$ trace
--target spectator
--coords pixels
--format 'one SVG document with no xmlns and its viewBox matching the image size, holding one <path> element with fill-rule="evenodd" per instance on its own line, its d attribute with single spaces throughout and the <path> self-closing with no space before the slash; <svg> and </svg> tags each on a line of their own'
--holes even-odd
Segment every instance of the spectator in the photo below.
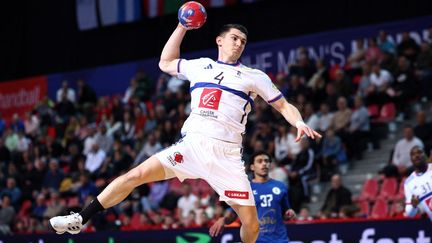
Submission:
<svg viewBox="0 0 432 243">
<path fill-rule="evenodd" d="M 426 115 L 424 111 L 418 111 L 416 115 L 416 124 L 414 128 L 414 135 L 420 139 L 423 143 L 425 146 L 425 151 L 429 151 L 432 147 L 432 123 L 430 122 L 426 122 Z"/>
<path fill-rule="evenodd" d="M 409 61 L 403 56 L 398 58 L 398 67 L 395 74 L 395 81 L 391 84 L 391 88 L 386 91 L 392 99 L 396 105 L 398 111 L 403 113 L 406 118 L 409 114 L 409 108 L 406 104 L 417 95 L 417 82 L 415 79 L 414 72 L 410 65 Z"/>
<path fill-rule="evenodd" d="M 329 105 L 326 103 L 322 103 L 320 106 L 320 110 L 318 114 L 318 130 L 321 132 L 325 132 L 330 126 L 333 119 L 333 113 L 330 112 Z"/>
<path fill-rule="evenodd" d="M 352 68 L 353 69 L 360 68 L 364 60 L 366 52 L 364 45 L 364 40 L 361 38 L 355 40 L 355 49 L 354 47 L 349 57 L 348 58 L 348 63 L 351 69 Z"/>
<path fill-rule="evenodd" d="M 387 70 L 383 69 L 378 65 L 377 64 L 372 67 L 372 72 L 370 75 L 371 86 L 367 89 L 367 97 L 366 97 L 368 105 L 373 104 L 383 104 L 389 100 L 388 96 L 386 93 L 387 89 L 390 85 L 392 81 L 392 75 Z"/>
<path fill-rule="evenodd" d="M 64 174 L 62 170 L 60 169 L 59 168 L 59 163 L 57 159 L 53 158 L 51 158 L 49 162 L 49 169 L 45 174 L 43 182 L 42 187 L 46 189 L 50 189 L 58 191 L 61 183 L 64 178 Z"/>
<path fill-rule="evenodd" d="M 352 81 L 348 78 L 343 70 L 340 69 L 335 72 L 335 76 L 333 82 L 336 93 L 340 95 L 345 97 L 349 97 L 351 94 L 353 89 L 352 86 Z"/>
<path fill-rule="evenodd" d="M 352 158 L 361 159 L 363 150 L 366 149 L 366 141 L 369 135 L 370 130 L 370 126 L 369 115 L 367 108 L 363 105 L 363 101 L 361 97 L 357 96 L 354 100 L 354 110 L 352 114 L 350 119 L 348 135 L 350 137 L 347 141 L 348 151 L 351 155 Z"/>
<path fill-rule="evenodd" d="M 26 152 L 29 148 L 31 144 L 31 140 L 25 136 L 23 131 L 19 131 L 21 132 L 18 132 L 18 141 L 16 149 L 16 151 L 21 153 Z"/>
<path fill-rule="evenodd" d="M 351 198 L 352 194 L 343 184 L 340 175 L 336 174 L 331 177 L 331 189 L 327 194 L 323 205 L 321 208 L 320 214 L 326 214 L 324 213 L 330 214 L 330 216 L 334 218 L 338 216 L 341 208 L 344 206 L 353 204 Z"/>
<path fill-rule="evenodd" d="M 369 38 L 368 41 L 368 47 L 365 54 L 365 58 L 366 62 L 375 64 L 379 63 L 382 57 L 382 53 L 380 49 L 377 44 L 377 42 L 375 38 Z"/>
<path fill-rule="evenodd" d="M 361 66 L 362 68 L 362 73 L 358 86 L 357 91 L 357 95 L 363 97 L 363 98 L 367 96 L 368 94 L 368 88 L 370 87 L 371 83 L 370 76 L 371 72 L 371 68 L 370 64 L 366 63 L 365 63 Z"/>
<path fill-rule="evenodd" d="M 56 94 L 57 100 L 57 102 L 61 102 L 63 99 L 63 97 L 66 97 L 66 99 L 73 103 L 76 101 L 76 96 L 75 91 L 71 88 L 69 87 L 68 82 L 69 81 L 64 80 L 60 89 L 58 89 Z"/>
<path fill-rule="evenodd" d="M 11 154 L 8 148 L 5 144 L 4 140 L 0 137 L 0 164 L 5 164 L 9 163 L 10 157 L 11 159 Z"/>
<path fill-rule="evenodd" d="M 40 220 L 42 220 L 47 207 L 45 199 L 45 195 L 43 193 L 39 193 L 36 197 L 36 201 L 34 206 L 33 207 L 32 211 L 32 215 Z"/>
<path fill-rule="evenodd" d="M 398 56 L 405 56 L 408 60 L 413 61 L 415 61 L 415 59 L 419 51 L 419 47 L 415 40 L 411 38 L 409 32 L 403 32 L 402 34 L 402 38 L 400 42 L 397 47 L 397 50 Z"/>
<path fill-rule="evenodd" d="M 326 98 L 324 102 L 328 104 L 329 107 L 331 112 L 336 111 L 337 109 L 337 101 L 340 95 L 340 94 L 337 93 L 335 87 L 333 83 L 327 83 L 326 88 Z"/>
<path fill-rule="evenodd" d="M 97 97 L 95 92 L 92 87 L 85 82 L 84 79 L 78 79 L 77 82 L 77 88 L 78 104 L 83 108 L 85 108 L 87 106 L 95 105 L 97 101 Z"/>
<path fill-rule="evenodd" d="M 2 189 L 0 193 L 0 198 L 3 198 L 4 195 L 8 195 L 8 196 L 10 200 L 10 204 L 16 208 L 18 208 L 22 195 L 21 189 L 17 186 L 16 179 L 12 177 L 8 177 L 6 183 L 6 188 Z"/>
<path fill-rule="evenodd" d="M 11 206 L 11 199 L 9 195 L 2 195 L 1 198 L 0 219 L 0 233 L 4 235 L 10 234 L 12 232 L 11 231 L 10 227 L 13 221 L 15 215 L 15 211 L 14 207 Z"/>
<path fill-rule="evenodd" d="M 135 132 L 135 122 L 131 116 L 131 114 L 126 110 L 123 115 L 123 120 L 122 125 L 120 128 L 121 137 L 122 141 L 130 141 L 134 138 Z"/>
<path fill-rule="evenodd" d="M 188 224 L 194 222 L 195 215 L 194 210 L 197 209 L 198 202 L 198 197 L 192 193 L 192 190 L 191 185 L 187 184 L 183 184 L 182 188 L 183 190 L 183 194 L 179 199 L 177 205 L 181 219 L 185 220 L 186 218 L 186 223 L 187 221 L 186 227 L 190 225 Z M 190 217 L 194 217 L 191 221 Z"/>
<path fill-rule="evenodd" d="M 335 173 L 338 166 L 342 167 L 341 172 L 343 175 L 345 171 L 346 173 L 346 169 L 341 166 L 347 163 L 347 157 L 344 148 L 343 148 L 341 139 L 336 135 L 332 129 L 328 129 L 324 138 L 323 139 L 321 153 L 322 158 L 321 169 L 321 180 L 328 181 L 333 174 Z"/>
<path fill-rule="evenodd" d="M 98 133 L 95 134 L 94 141 L 99 147 L 102 150 L 107 154 L 112 150 L 112 148 L 114 141 L 112 137 L 113 136 L 108 135 L 106 126 L 103 124 L 102 123 L 99 127 L 99 129 Z"/>
<path fill-rule="evenodd" d="M 96 138 L 97 130 L 95 124 L 90 124 L 89 127 L 88 136 L 85 138 L 84 143 L 83 154 L 86 155 L 90 152 L 93 146 L 96 142 Z"/>
<path fill-rule="evenodd" d="M 61 202 L 59 193 L 56 191 L 51 191 L 50 194 L 50 199 L 48 204 L 47 202 L 47 207 L 45 211 L 43 216 L 47 218 L 50 218 L 60 214 L 62 214 L 66 212 L 66 209 L 64 203 Z"/>
<path fill-rule="evenodd" d="M 169 189 L 169 185 L 168 181 L 159 181 L 161 182 L 156 182 L 152 184 L 150 188 L 150 192 L 148 196 L 145 196 L 141 197 L 141 204 L 143 208 L 143 210 L 147 212 L 152 211 L 159 209 L 159 206 L 164 198 L 167 194 Z"/>
<path fill-rule="evenodd" d="M 292 161 L 293 157 L 291 153 L 290 152 L 290 144 L 291 144 L 290 140 L 295 139 L 287 130 L 287 128 L 286 124 L 280 123 L 277 126 L 277 131 L 274 142 L 275 146 L 274 152 L 275 158 L 278 164 L 280 164 L 284 165 L 288 164 Z"/>
<path fill-rule="evenodd" d="M 19 139 L 19 138 L 16 132 L 14 132 L 11 128 L 7 128 L 5 134 L 4 142 L 6 147 L 9 151 L 13 153 L 16 149 L 18 145 Z"/>
<path fill-rule="evenodd" d="M 2 116 L 2 114 L 0 111 L 0 138 L 2 137 L 4 132 L 6 128 L 6 123 Z"/>
<path fill-rule="evenodd" d="M 299 179 L 303 188 L 303 194 L 306 199 L 308 199 L 310 195 L 309 190 L 309 186 L 308 181 L 317 175 L 315 170 L 314 163 L 315 155 L 313 150 L 311 149 L 309 139 L 303 139 L 300 141 L 301 151 L 297 156 L 291 167 L 290 172 L 290 176 L 291 180 L 295 180 Z"/>
<path fill-rule="evenodd" d="M 135 164 L 140 163 L 154 154 L 161 150 L 162 150 L 162 146 L 157 139 L 155 134 L 154 133 L 150 133 L 147 138 L 147 140 L 141 150 L 136 157 L 135 161 L 134 162 Z"/>
<path fill-rule="evenodd" d="M 11 129 L 15 132 L 21 132 L 19 131 L 25 132 L 25 128 L 24 123 L 20 118 L 18 114 L 19 113 L 14 113 L 12 119 L 10 126 Z"/>
<path fill-rule="evenodd" d="M 301 221 L 305 222 L 306 221 L 310 221 L 314 220 L 313 216 L 310 215 L 310 211 L 308 207 L 302 207 L 300 210 L 299 215 L 297 217 L 296 221 Z"/>
<path fill-rule="evenodd" d="M 432 90 L 431 92 L 432 87 L 431 83 L 432 77 L 432 52 L 431 45 L 425 42 L 424 41 L 421 45 L 421 49 L 419 55 L 417 56 L 416 63 L 416 74 L 421 84 L 421 93 L 422 101 L 426 101 L 432 97 Z"/>
<path fill-rule="evenodd" d="M 409 125 L 405 125 L 403 132 L 403 137 L 396 144 L 393 153 L 392 162 L 396 167 L 397 165 L 400 175 L 407 175 L 408 169 L 411 165 L 410 154 L 411 149 L 415 146 L 424 147 L 423 142 L 418 138 L 414 136 L 413 128 Z"/>
<path fill-rule="evenodd" d="M 390 41 L 386 32 L 382 30 L 380 30 L 378 36 L 378 46 L 381 50 L 383 52 L 392 53 L 390 54 L 395 54 L 396 50 L 395 49 L 395 44 L 391 41 Z"/>
<path fill-rule="evenodd" d="M 129 102 L 133 95 L 134 96 L 136 91 L 138 87 L 138 80 L 136 78 L 132 78 L 130 81 L 130 85 L 126 90 L 122 100 L 122 102 L 126 104 L 129 103 Z"/>
<path fill-rule="evenodd" d="M 59 119 L 60 119 L 65 123 L 67 123 L 70 117 L 75 115 L 76 113 L 76 109 L 74 103 L 67 98 L 66 94 L 64 94 L 61 98 L 60 102 L 57 103 L 55 109 L 57 113 Z"/>
<path fill-rule="evenodd" d="M 29 112 L 26 112 L 25 116 L 24 125 L 25 129 L 25 133 L 26 135 L 31 137 L 34 138 L 36 137 L 39 129 L 40 121 L 37 115 Z"/>
<path fill-rule="evenodd" d="M 303 117 L 306 124 L 310 127 L 315 130 L 318 130 L 319 123 L 319 119 L 317 114 L 315 114 L 313 105 L 311 104 L 313 103 L 306 103 L 304 107 L 304 112 Z"/>
<path fill-rule="evenodd" d="M 94 182 L 90 179 L 90 175 L 87 171 L 87 173 L 84 173 L 80 174 L 79 179 L 79 187 L 77 193 L 79 197 L 80 202 L 82 205 L 86 202 L 88 197 L 93 197 L 97 196 L 98 192 Z"/>
<path fill-rule="evenodd" d="M 346 135 L 346 131 L 349 126 L 349 124 L 352 113 L 351 109 L 348 107 L 346 98 L 344 97 L 339 97 L 337 102 L 338 110 L 334 113 L 330 126 L 342 139 L 343 140 Z"/>
<path fill-rule="evenodd" d="M 105 151 L 102 150 L 96 142 L 95 144 L 93 144 L 92 148 L 88 154 L 85 162 L 85 167 L 90 173 L 94 174 L 102 165 L 106 157 L 106 155 Z"/>
</svg>

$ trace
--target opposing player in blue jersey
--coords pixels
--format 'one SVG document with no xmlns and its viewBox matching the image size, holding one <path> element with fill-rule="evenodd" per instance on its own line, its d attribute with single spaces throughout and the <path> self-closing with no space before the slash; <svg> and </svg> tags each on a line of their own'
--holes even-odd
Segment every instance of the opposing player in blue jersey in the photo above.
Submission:
<svg viewBox="0 0 432 243">
<path fill-rule="evenodd" d="M 286 187 L 282 182 L 269 178 L 269 173 L 271 158 L 266 152 L 257 152 L 252 156 L 249 168 L 253 173 L 253 178 L 251 182 L 251 185 L 256 205 L 260 227 L 260 232 L 256 242 L 271 242 L 276 243 L 289 242 L 287 231 L 283 221 L 295 217 L 295 212 L 290 208 L 288 200 L 288 192 Z M 228 209 L 224 217 L 219 218 L 210 229 L 210 235 L 213 237 L 219 235 L 223 230 L 225 224 L 229 224 L 235 220 L 236 216 L 233 210 Z"/>
</svg>

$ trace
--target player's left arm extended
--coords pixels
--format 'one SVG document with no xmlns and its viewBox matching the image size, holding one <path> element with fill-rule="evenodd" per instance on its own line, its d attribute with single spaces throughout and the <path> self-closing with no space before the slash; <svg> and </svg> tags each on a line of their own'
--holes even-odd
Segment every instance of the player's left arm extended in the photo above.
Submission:
<svg viewBox="0 0 432 243">
<path fill-rule="evenodd" d="M 309 137 L 313 139 L 317 138 L 321 138 L 321 135 L 317 132 L 304 123 L 300 113 L 298 109 L 294 106 L 292 104 L 288 103 L 286 99 L 282 97 L 278 100 L 270 104 L 279 112 L 280 112 L 287 121 L 298 129 L 296 141 L 299 141 L 303 135 L 307 135 Z"/>
</svg>

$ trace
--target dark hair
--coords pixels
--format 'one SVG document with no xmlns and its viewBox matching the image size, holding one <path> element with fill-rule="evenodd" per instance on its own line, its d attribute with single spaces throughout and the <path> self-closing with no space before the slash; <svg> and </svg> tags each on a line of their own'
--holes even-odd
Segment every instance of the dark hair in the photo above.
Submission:
<svg viewBox="0 0 432 243">
<path fill-rule="evenodd" d="M 255 158 L 260 155 L 265 155 L 269 157 L 269 158 L 271 162 L 272 158 L 270 154 L 264 151 L 258 151 L 254 153 L 253 153 L 251 157 L 250 158 L 249 165 L 252 165 L 254 161 Z"/>
<path fill-rule="evenodd" d="M 224 36 L 226 32 L 231 31 L 229 30 L 233 28 L 236 29 L 240 31 L 246 35 L 247 38 L 248 34 L 248 30 L 243 25 L 239 24 L 227 24 L 223 26 L 222 26 L 220 30 L 219 31 L 218 36 Z"/>
</svg>

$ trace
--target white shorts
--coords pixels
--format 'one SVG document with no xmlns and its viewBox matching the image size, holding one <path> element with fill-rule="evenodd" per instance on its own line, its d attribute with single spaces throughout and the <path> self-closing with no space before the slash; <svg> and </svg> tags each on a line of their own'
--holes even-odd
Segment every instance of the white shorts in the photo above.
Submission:
<svg viewBox="0 0 432 243">
<path fill-rule="evenodd" d="M 255 206 L 254 198 L 241 156 L 241 149 L 240 145 L 226 142 L 196 134 L 188 133 L 185 137 L 173 145 L 155 155 L 161 162 L 165 169 L 167 179 L 175 176 L 181 181 L 188 179 L 203 179 L 220 195 L 220 200 L 225 202 L 230 205 L 242 205 Z"/>
</svg>

